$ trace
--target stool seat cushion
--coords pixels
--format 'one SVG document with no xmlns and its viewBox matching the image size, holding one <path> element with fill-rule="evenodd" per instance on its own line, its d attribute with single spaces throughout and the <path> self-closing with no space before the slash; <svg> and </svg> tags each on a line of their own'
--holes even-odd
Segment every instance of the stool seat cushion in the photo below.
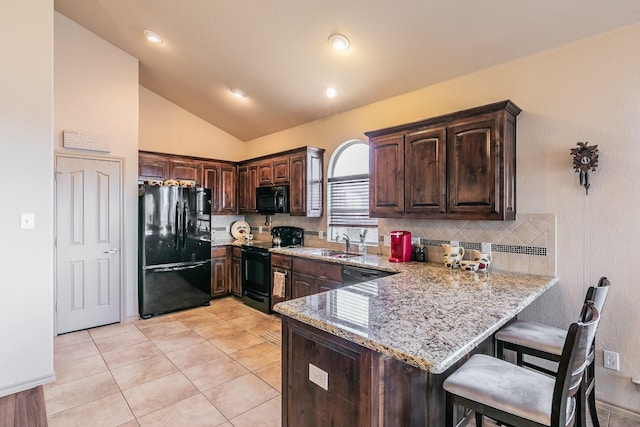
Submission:
<svg viewBox="0 0 640 427">
<path fill-rule="evenodd" d="M 566 330 L 534 322 L 518 320 L 496 332 L 495 336 L 496 340 L 506 342 L 533 349 L 542 351 L 559 356 L 561 355 L 567 332 Z"/>
<path fill-rule="evenodd" d="M 555 379 L 540 373 L 532 371 L 487 355 L 475 354 L 468 361 L 445 380 L 443 386 L 446 391 L 462 397 L 547 426 L 551 423 L 550 416 L 552 409 L 552 404 Z M 567 404 L 567 417 L 574 411 L 575 400 L 569 397 Z"/>
</svg>

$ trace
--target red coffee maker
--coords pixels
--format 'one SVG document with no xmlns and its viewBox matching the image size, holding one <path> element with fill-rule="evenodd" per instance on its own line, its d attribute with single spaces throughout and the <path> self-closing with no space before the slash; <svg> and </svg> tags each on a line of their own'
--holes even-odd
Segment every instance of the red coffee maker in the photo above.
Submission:
<svg viewBox="0 0 640 427">
<path fill-rule="evenodd" d="M 407 262 L 411 261 L 412 255 L 412 249 L 411 232 L 407 231 L 390 231 L 391 245 L 391 254 L 389 260 L 391 262 Z"/>
</svg>

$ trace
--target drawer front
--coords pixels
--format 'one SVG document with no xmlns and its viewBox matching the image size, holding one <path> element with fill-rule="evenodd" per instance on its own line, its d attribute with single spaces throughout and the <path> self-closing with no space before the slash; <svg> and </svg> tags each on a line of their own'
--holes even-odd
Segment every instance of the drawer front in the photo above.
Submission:
<svg viewBox="0 0 640 427">
<path fill-rule="evenodd" d="M 271 257 L 271 263 L 272 267 L 279 267 L 285 269 L 291 269 L 292 263 L 292 257 L 284 255 L 276 254 L 272 254 Z"/>
<path fill-rule="evenodd" d="M 321 277 L 342 282 L 342 265 L 329 263 L 318 261 L 313 261 L 297 258 L 293 258 L 293 271 L 299 272 L 317 277 Z"/>
<path fill-rule="evenodd" d="M 233 258 L 241 258 L 242 254 L 241 252 L 241 248 L 239 247 L 233 247 L 232 250 L 232 254 Z"/>
<path fill-rule="evenodd" d="M 218 247 L 212 247 L 211 250 L 211 257 L 222 257 L 226 256 L 227 252 L 227 247 L 225 246 L 220 246 Z"/>
</svg>

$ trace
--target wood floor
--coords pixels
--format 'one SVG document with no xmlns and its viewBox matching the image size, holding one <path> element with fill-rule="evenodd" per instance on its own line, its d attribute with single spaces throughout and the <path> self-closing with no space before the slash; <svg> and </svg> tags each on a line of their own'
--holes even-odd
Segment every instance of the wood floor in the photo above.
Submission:
<svg viewBox="0 0 640 427">
<path fill-rule="evenodd" d="M 0 426 L 5 427 L 44 427 L 48 426 L 45 405 L 43 387 L 39 386 L 32 389 L 21 392 L 0 398 Z"/>
</svg>

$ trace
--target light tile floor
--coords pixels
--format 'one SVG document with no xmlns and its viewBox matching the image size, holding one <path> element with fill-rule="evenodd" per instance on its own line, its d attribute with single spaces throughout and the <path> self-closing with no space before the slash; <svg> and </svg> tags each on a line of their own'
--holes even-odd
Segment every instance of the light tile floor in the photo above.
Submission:
<svg viewBox="0 0 640 427">
<path fill-rule="evenodd" d="M 245 306 L 237 299 L 230 297 L 212 301 L 210 306 L 123 324 L 116 324 L 58 336 L 54 342 L 54 364 L 57 380 L 45 387 L 45 397 L 49 426 L 103 426 L 108 427 L 161 426 L 281 427 L 281 410 L 280 319 L 274 315 L 267 315 Z M 640 423 L 599 410 L 601 427 L 640 427 Z M 485 419 L 485 427 L 495 427 L 495 423 Z M 465 427 L 475 425 L 471 417 Z"/>
<path fill-rule="evenodd" d="M 160 426 L 281 427 L 280 380 L 280 319 L 245 306 L 237 299 L 230 297 L 212 301 L 210 306 L 123 324 L 116 324 L 57 336 L 54 342 L 54 364 L 57 380 L 44 388 L 49 426 L 132 426 Z"/>
</svg>

